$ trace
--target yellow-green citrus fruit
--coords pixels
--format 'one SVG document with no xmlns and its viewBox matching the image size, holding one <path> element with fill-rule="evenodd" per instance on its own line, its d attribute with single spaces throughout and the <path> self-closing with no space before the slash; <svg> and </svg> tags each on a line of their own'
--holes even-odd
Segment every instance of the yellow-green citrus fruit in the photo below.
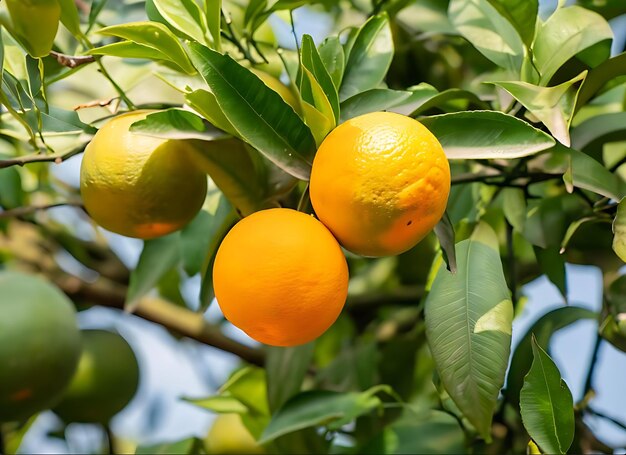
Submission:
<svg viewBox="0 0 626 455">
<path fill-rule="evenodd" d="M 243 423 L 241 417 L 237 414 L 220 414 L 216 418 L 206 438 L 207 451 L 211 454 L 238 454 L 242 455 L 247 454 L 261 454 L 265 453 L 264 449 L 258 444 Z"/>
<path fill-rule="evenodd" d="M 75 309 L 70 300 L 58 289 L 42 279 L 21 273 L 4 271 L 0 273 L 0 421 L 21 421 L 56 404 L 64 390 L 68 385 L 76 369 L 81 351 L 81 338 L 77 323 Z"/>
<path fill-rule="evenodd" d="M 323 141 L 314 159 L 310 182 L 310 199 L 317 215 L 346 249 L 363 256 L 380 256 L 395 255 L 408 250 L 428 234 L 444 214 L 450 190 L 450 168 L 442 147 L 433 134 L 418 121 L 403 115 L 387 112 L 376 112 L 353 118 L 335 128 Z"/>
<path fill-rule="evenodd" d="M 279 94 L 287 104 L 289 104 L 296 112 L 300 112 L 300 107 L 298 101 L 292 91 L 277 78 L 263 71 L 251 67 L 251 71 L 256 75 L 271 89 Z"/>
<path fill-rule="evenodd" d="M 131 401 L 137 390 L 139 382 L 139 367 L 134 352 L 124 338 L 118 334 L 103 330 L 83 330 L 83 350 L 76 373 L 58 405 L 52 410 L 66 422 L 101 423 L 106 424 Z"/>
<path fill-rule="evenodd" d="M 216 299 L 224 315 L 231 323 L 244 331 L 255 340 L 269 345 L 282 346 L 292 346 L 306 343 L 318 337 L 332 325 L 339 315 L 346 300 L 348 284 L 348 270 L 346 260 L 339 245 L 327 228 L 312 216 L 286 208 L 259 211 L 239 221 L 229 232 L 218 249 L 213 270 L 213 280 Z"/>
<path fill-rule="evenodd" d="M 34 57 L 43 57 L 49 54 L 52 48 L 57 31 L 61 13 L 61 8 L 57 0 L 5 0 L 11 18 L 13 29 L 19 39 L 26 48 L 27 52 Z"/>
<path fill-rule="evenodd" d="M 193 147 L 184 141 L 159 138 L 132 133 L 129 129 L 133 123 L 145 118 L 149 111 L 137 111 L 115 117 L 107 122 L 96 134 L 85 150 L 81 168 L 81 193 L 85 208 L 94 221 L 106 229 L 125 236 L 146 239 L 162 236 L 178 230 L 188 223 L 199 211 L 206 197 L 207 187 L 206 175 L 195 163 Z"/>
</svg>

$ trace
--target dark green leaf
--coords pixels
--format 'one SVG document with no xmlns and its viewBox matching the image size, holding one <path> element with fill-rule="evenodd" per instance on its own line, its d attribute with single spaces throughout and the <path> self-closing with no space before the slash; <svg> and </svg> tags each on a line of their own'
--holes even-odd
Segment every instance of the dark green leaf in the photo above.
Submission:
<svg viewBox="0 0 626 455">
<path fill-rule="evenodd" d="M 314 343 L 309 343 L 300 346 L 284 348 L 282 347 L 267 347 L 267 358 L 266 363 L 268 394 L 268 398 L 270 410 L 275 411 L 281 408 L 288 399 L 300 392 L 301 386 L 307 372 L 314 353 Z"/>
<path fill-rule="evenodd" d="M 393 57 L 394 49 L 388 15 L 384 14 L 371 17 L 359 30 L 349 54 L 339 93 L 340 100 L 342 101 L 358 93 L 377 87 L 384 79 Z"/>
<path fill-rule="evenodd" d="M 160 23 L 154 22 L 132 22 L 106 27 L 98 31 L 103 35 L 120 37 L 151 48 L 156 50 L 167 56 L 171 61 L 175 63 L 182 69 L 189 74 L 193 74 L 195 71 L 185 51 L 180 43 L 170 30 Z"/>
<path fill-rule="evenodd" d="M 229 136 L 227 134 L 213 126 L 192 112 L 176 108 L 172 108 L 150 114 L 144 119 L 134 123 L 130 129 L 134 133 L 143 135 L 169 139 L 197 139 L 207 141 L 222 139 Z"/>
<path fill-rule="evenodd" d="M 402 103 L 410 98 L 412 92 L 386 89 L 371 89 L 353 96 L 347 99 L 341 103 L 341 117 L 340 122 L 344 122 L 354 117 L 372 112 L 383 111 L 389 109 Z"/>
<path fill-rule="evenodd" d="M 549 148 L 555 144 L 554 139 L 542 131 L 515 117 L 496 111 L 469 111 L 425 117 L 419 120 L 439 139 L 449 159 L 482 159 L 491 158 L 508 159 L 528 156 Z"/>
<path fill-rule="evenodd" d="M 567 301 L 567 287 L 565 261 L 565 257 L 559 253 L 560 248 L 558 247 L 543 248 L 539 247 L 535 247 L 534 250 L 538 263 L 542 271 L 548 278 L 559 290 L 565 301 Z"/>
<path fill-rule="evenodd" d="M 336 90 L 339 90 L 343 76 L 345 64 L 345 57 L 343 49 L 337 36 L 330 36 L 325 39 L 319 47 L 319 54 L 324 66 L 331 77 Z"/>
<path fill-rule="evenodd" d="M 488 0 L 451 0 L 449 7 L 449 17 L 458 32 L 462 35 L 482 54 L 497 65 L 515 72 L 519 72 L 524 54 L 524 45 L 515 28 L 503 17 L 497 11 Z"/>
<path fill-rule="evenodd" d="M 531 339 L 534 334 L 538 344 L 547 349 L 551 337 L 553 333 L 569 325 L 582 319 L 597 319 L 598 314 L 588 309 L 574 306 L 567 306 L 558 308 L 545 314 L 534 323 L 521 340 L 514 352 L 508 374 L 507 379 L 505 395 L 508 401 L 516 407 L 519 407 L 520 391 L 522 388 L 525 375 L 527 374 L 531 366 L 533 356 Z"/>
<path fill-rule="evenodd" d="M 180 260 L 180 233 L 176 232 L 172 234 L 152 240 L 146 240 L 136 268 L 131 273 L 129 286 L 126 298 L 125 306 L 128 311 L 132 311 L 138 303 L 139 299 L 152 290 L 166 273 L 178 264 Z"/>
<path fill-rule="evenodd" d="M 331 429 L 336 429 L 352 421 L 361 415 L 368 413 L 382 404 L 381 400 L 375 395 L 382 391 L 392 393 L 386 386 L 378 386 L 364 392 L 358 393 L 345 393 L 325 391 L 311 391 L 303 392 L 293 397 L 276 413 L 272 417 L 259 442 L 262 444 L 273 440 L 279 437 L 302 429 L 325 425 Z"/>
<path fill-rule="evenodd" d="M 463 414 L 485 440 L 491 441 L 491 423 L 499 392 L 503 384 L 510 350 L 513 310 L 498 251 L 489 246 L 497 242 L 494 232 L 484 229 L 481 235 L 490 245 L 474 239 L 464 240 L 457 245 L 457 274 L 451 274 L 441 265 L 425 303 L 425 319 L 427 339 L 442 382 L 447 392 Z"/>
<path fill-rule="evenodd" d="M 615 78 L 626 74 L 626 52 L 605 61 L 596 67 L 590 70 L 585 80 L 580 89 L 576 105 L 575 113 L 583 106 L 608 82 Z"/>
<path fill-rule="evenodd" d="M 612 247 L 616 254 L 626 263 L 626 198 L 623 198 L 619 203 L 616 215 L 613 224 L 613 231 L 614 235 Z"/>
<path fill-rule="evenodd" d="M 538 0 L 488 0 L 491 5 L 505 18 L 511 23 L 518 33 L 525 45 L 529 48 L 532 43 L 535 35 L 535 26 L 537 21 L 538 7 Z"/>
<path fill-rule="evenodd" d="M 279 94 L 270 89 L 256 76 L 226 55 L 222 55 L 196 43 L 190 45 L 192 59 L 213 93 L 225 116 L 245 140 L 278 166 L 298 178 L 308 181 L 313 156 L 315 151 L 315 142 L 311 132 L 289 105 L 284 102 Z"/>
<path fill-rule="evenodd" d="M 532 439 L 537 443 L 544 453 L 557 454 L 566 454 L 572 443 L 575 429 L 573 400 L 571 392 L 561 377 L 558 367 L 543 349 L 537 344 L 537 340 L 533 337 L 532 341 L 533 361 L 531 368 L 524 380 L 524 385 L 520 394 L 520 402 L 521 414 L 524 425 Z"/>
<path fill-rule="evenodd" d="M 595 146 L 603 144 L 607 142 L 622 140 L 626 139 L 626 112 L 617 112 L 594 116 L 582 122 L 573 129 L 571 134 L 572 144 L 573 148 L 584 151 L 587 149 L 593 150 Z"/>
<path fill-rule="evenodd" d="M 24 193 L 22 187 L 22 183 L 20 175 L 16 168 L 0 169 L 0 206 L 6 210 L 22 206 L 24 203 Z M 0 155 L 0 159 L 4 159 L 8 157 Z"/>
<path fill-rule="evenodd" d="M 454 228 L 447 211 L 442 218 L 437 224 L 434 229 L 435 234 L 437 235 L 448 271 L 454 274 L 457 270 Z"/>
<path fill-rule="evenodd" d="M 412 117 L 416 117 L 432 108 L 445 106 L 449 101 L 456 100 L 465 100 L 483 109 L 489 109 L 489 104 L 483 101 L 473 93 L 466 90 L 456 89 L 449 89 L 439 93 L 433 93 L 432 97 L 424 98 L 420 102 L 409 115 Z"/>
<path fill-rule="evenodd" d="M 603 41 L 607 43 L 605 54 L 605 58 L 609 58 L 610 44 L 613 34 L 608 23 L 598 14 L 577 6 L 559 8 L 539 29 L 533 47 L 533 57 L 535 65 L 540 75 L 540 85 L 547 85 L 551 79 L 560 67 L 570 59 L 590 47 Z"/>
</svg>

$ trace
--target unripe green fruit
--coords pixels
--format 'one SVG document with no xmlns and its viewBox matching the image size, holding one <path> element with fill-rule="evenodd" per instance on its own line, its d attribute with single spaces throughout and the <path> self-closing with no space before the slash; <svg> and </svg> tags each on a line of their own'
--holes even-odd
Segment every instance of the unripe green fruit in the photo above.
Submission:
<svg viewBox="0 0 626 455">
<path fill-rule="evenodd" d="M 99 423 L 106 424 L 131 401 L 137 391 L 139 379 L 139 367 L 134 352 L 124 338 L 116 333 L 102 330 L 83 330 L 83 351 L 77 371 L 59 404 L 52 410 L 66 422 Z"/>
<path fill-rule="evenodd" d="M 21 421 L 56 404 L 64 390 L 70 382 L 77 365 L 81 350 L 81 340 L 74 307 L 67 297 L 56 288 L 42 279 L 16 272 L 0 272 L 0 421 Z"/>
<path fill-rule="evenodd" d="M 57 0 L 5 0 L 12 20 L 13 30 L 28 52 L 33 57 L 43 57 L 49 54 L 52 48 L 57 31 L 61 13 L 61 8 Z"/>
</svg>

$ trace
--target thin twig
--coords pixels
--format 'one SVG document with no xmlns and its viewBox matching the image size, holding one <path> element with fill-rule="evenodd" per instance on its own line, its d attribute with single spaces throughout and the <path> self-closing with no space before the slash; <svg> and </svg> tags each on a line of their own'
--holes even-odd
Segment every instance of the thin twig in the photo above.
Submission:
<svg viewBox="0 0 626 455">
<path fill-rule="evenodd" d="M 103 427 L 104 432 L 106 441 L 107 443 L 107 452 L 109 455 L 113 455 L 117 453 L 116 449 L 115 438 L 114 433 L 113 433 L 109 424 L 104 424 Z"/>
<path fill-rule="evenodd" d="M 76 207 L 83 208 L 82 203 L 78 202 L 63 202 L 59 203 L 56 203 L 44 205 L 36 205 L 19 207 L 12 209 L 4 211 L 0 211 L 0 219 L 13 218 L 22 217 L 36 212 L 64 206 L 71 207 Z"/>
<path fill-rule="evenodd" d="M 97 61 L 95 57 L 91 55 L 83 56 L 75 56 L 59 53 L 54 50 L 50 51 L 50 55 L 56 59 L 58 63 L 62 65 L 73 69 L 79 66 L 90 63 Z"/>
<path fill-rule="evenodd" d="M 621 429 L 626 430 L 626 424 L 625 424 L 618 420 L 614 418 L 596 410 L 588 406 L 585 410 L 591 414 L 609 421 L 621 428 Z"/>
<path fill-rule="evenodd" d="M 517 293 L 517 287 L 516 264 L 516 259 L 514 255 L 514 247 L 513 226 L 506 219 L 506 232 L 508 264 L 509 272 L 510 277 L 509 277 L 511 289 L 511 297 L 514 309 L 517 305 L 518 298 Z"/>
<path fill-rule="evenodd" d="M 601 344 L 603 340 L 599 333 L 597 333 L 595 342 L 590 363 L 588 370 L 583 391 L 583 398 L 589 394 L 593 389 L 593 379 L 595 367 L 597 362 Z"/>
<path fill-rule="evenodd" d="M 115 81 L 109 73 L 101 62 L 101 59 L 97 58 L 96 61 L 99 67 L 99 71 L 111 84 L 122 100 L 126 103 L 127 107 L 131 110 L 135 110 L 136 108 L 134 104 L 128 97 L 124 91 Z"/>
<path fill-rule="evenodd" d="M 23 166 L 26 164 L 38 162 L 54 162 L 55 164 L 59 164 L 64 161 L 83 152 L 87 144 L 85 143 L 70 151 L 62 154 L 50 154 L 38 153 L 4 160 L 0 160 L 0 169 L 15 166 Z"/>
</svg>

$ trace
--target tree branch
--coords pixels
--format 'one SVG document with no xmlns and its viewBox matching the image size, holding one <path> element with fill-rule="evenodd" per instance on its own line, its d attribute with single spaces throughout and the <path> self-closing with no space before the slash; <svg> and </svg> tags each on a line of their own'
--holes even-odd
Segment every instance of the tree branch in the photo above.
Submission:
<svg viewBox="0 0 626 455">
<path fill-rule="evenodd" d="M 0 169 L 17 165 L 18 166 L 23 166 L 26 164 L 38 162 L 54 162 L 55 164 L 59 164 L 64 161 L 83 152 L 87 144 L 87 142 L 72 150 L 63 154 L 47 154 L 37 153 L 9 159 L 5 160 L 0 160 Z"/>
<path fill-rule="evenodd" d="M 0 212 L 0 219 L 10 218 L 15 217 L 20 217 L 31 214 L 38 211 L 51 209 L 52 208 L 67 206 L 72 207 L 76 207 L 83 208 L 82 203 L 78 202 L 63 202 L 61 203 L 57 203 L 45 205 L 38 205 L 19 207 L 12 209 Z"/>
<path fill-rule="evenodd" d="M 79 66 L 86 64 L 91 63 L 96 61 L 95 57 L 91 55 L 81 56 L 74 56 L 60 53 L 52 50 L 49 54 L 56 59 L 58 63 L 62 65 L 73 69 Z"/>
<path fill-rule="evenodd" d="M 252 364 L 262 366 L 265 360 L 264 351 L 249 347 L 229 338 L 222 334 L 220 330 L 207 322 L 203 315 L 175 305 L 162 299 L 151 297 L 143 297 L 138 303 L 133 314 L 144 319 L 161 325 L 181 335 L 236 355 Z M 101 306 L 124 310 L 126 292 L 123 288 L 106 285 L 102 279 L 88 284 L 75 277 L 66 275 L 54 281 L 66 294 L 72 298 Z"/>
</svg>

